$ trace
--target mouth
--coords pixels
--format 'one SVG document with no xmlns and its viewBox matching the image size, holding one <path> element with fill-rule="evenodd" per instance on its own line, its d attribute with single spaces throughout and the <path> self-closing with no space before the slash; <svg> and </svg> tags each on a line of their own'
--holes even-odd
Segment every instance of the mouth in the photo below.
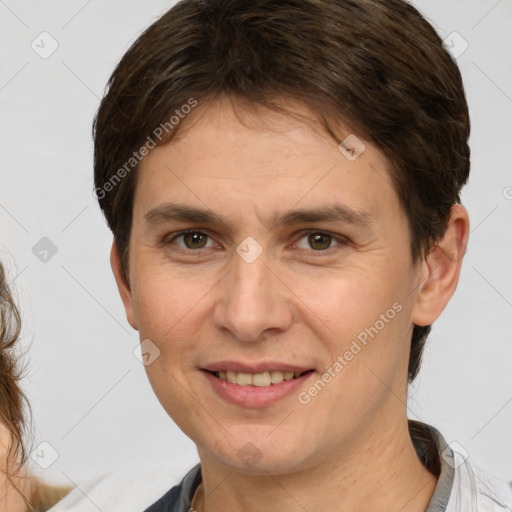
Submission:
<svg viewBox="0 0 512 512">
<path fill-rule="evenodd" d="M 292 366 L 283 362 L 260 361 L 259 363 L 243 363 L 239 361 L 220 361 L 208 365 L 207 369 L 202 367 L 202 372 L 210 386 L 211 390 L 225 402 L 246 408 L 263 408 L 278 405 L 281 401 L 292 397 L 314 377 L 315 370 L 304 367 Z"/>
<path fill-rule="evenodd" d="M 299 372 L 288 371 L 270 370 L 257 373 L 253 373 L 239 372 L 224 370 L 215 371 L 205 370 L 210 374 L 222 381 L 226 381 L 239 386 L 249 387 L 268 387 L 278 385 L 285 381 L 289 381 L 296 380 L 314 371 L 313 369 Z"/>
</svg>

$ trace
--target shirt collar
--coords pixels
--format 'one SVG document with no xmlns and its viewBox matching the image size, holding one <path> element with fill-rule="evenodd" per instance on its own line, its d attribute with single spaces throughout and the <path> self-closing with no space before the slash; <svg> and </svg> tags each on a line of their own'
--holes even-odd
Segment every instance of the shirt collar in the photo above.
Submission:
<svg viewBox="0 0 512 512">
<path fill-rule="evenodd" d="M 416 433 L 418 429 L 411 429 L 411 439 L 418 455 L 423 464 L 430 470 L 432 466 L 440 468 L 438 479 L 434 492 L 425 512 L 446 512 L 447 507 L 452 490 L 455 474 L 454 465 L 449 463 L 453 460 L 453 452 L 439 431 L 430 425 L 418 422 L 412 422 L 426 434 L 421 436 Z M 202 480 L 201 467 L 197 463 L 182 480 L 179 502 L 176 512 L 188 512 L 195 492 Z"/>
</svg>

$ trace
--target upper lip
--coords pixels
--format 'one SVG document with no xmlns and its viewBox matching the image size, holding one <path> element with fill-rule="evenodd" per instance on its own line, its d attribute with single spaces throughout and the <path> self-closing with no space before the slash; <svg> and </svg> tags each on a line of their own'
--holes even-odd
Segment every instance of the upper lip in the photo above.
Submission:
<svg viewBox="0 0 512 512">
<path fill-rule="evenodd" d="M 226 371 L 238 372 L 255 374 L 258 373 L 262 373 L 266 371 L 274 371 L 302 373 L 313 369 L 310 367 L 303 367 L 286 363 L 274 361 L 265 361 L 252 363 L 248 363 L 233 361 L 220 361 L 211 363 L 204 366 L 203 369 L 211 372 Z"/>
</svg>

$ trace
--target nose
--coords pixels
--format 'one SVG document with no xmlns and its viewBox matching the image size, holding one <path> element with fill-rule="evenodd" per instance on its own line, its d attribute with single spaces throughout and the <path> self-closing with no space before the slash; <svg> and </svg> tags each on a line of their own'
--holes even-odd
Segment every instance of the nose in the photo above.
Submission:
<svg viewBox="0 0 512 512">
<path fill-rule="evenodd" d="M 250 263 L 235 253 L 232 269 L 221 282 L 218 291 L 219 295 L 216 303 L 214 316 L 216 327 L 220 329 L 229 330 L 236 339 L 246 342 L 257 341 L 262 341 L 266 335 L 287 330 L 290 326 L 292 321 L 292 313 L 290 300 L 291 292 L 268 260 L 265 250 L 256 259 Z"/>
</svg>

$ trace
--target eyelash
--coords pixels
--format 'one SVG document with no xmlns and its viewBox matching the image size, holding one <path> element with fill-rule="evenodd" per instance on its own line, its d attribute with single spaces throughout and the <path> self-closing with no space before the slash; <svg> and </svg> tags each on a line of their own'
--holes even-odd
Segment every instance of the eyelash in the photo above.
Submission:
<svg viewBox="0 0 512 512">
<path fill-rule="evenodd" d="M 310 250 L 299 248 L 301 250 L 305 250 L 314 254 L 315 253 L 322 255 L 333 249 L 348 245 L 350 242 L 346 237 L 334 234 L 327 231 L 322 231 L 310 229 L 311 230 L 305 230 L 298 233 L 299 237 L 294 245 L 300 240 L 306 236 L 313 234 L 327 235 L 328 236 L 338 243 L 338 245 L 322 250 Z M 170 238 L 165 236 L 163 241 L 164 245 L 170 244 L 178 238 L 190 233 L 205 235 L 211 239 L 213 238 L 206 232 L 194 229 L 188 229 L 175 234 Z M 199 251 L 205 248 L 195 249 L 191 249 L 179 246 L 181 251 L 190 253 Z"/>
</svg>

